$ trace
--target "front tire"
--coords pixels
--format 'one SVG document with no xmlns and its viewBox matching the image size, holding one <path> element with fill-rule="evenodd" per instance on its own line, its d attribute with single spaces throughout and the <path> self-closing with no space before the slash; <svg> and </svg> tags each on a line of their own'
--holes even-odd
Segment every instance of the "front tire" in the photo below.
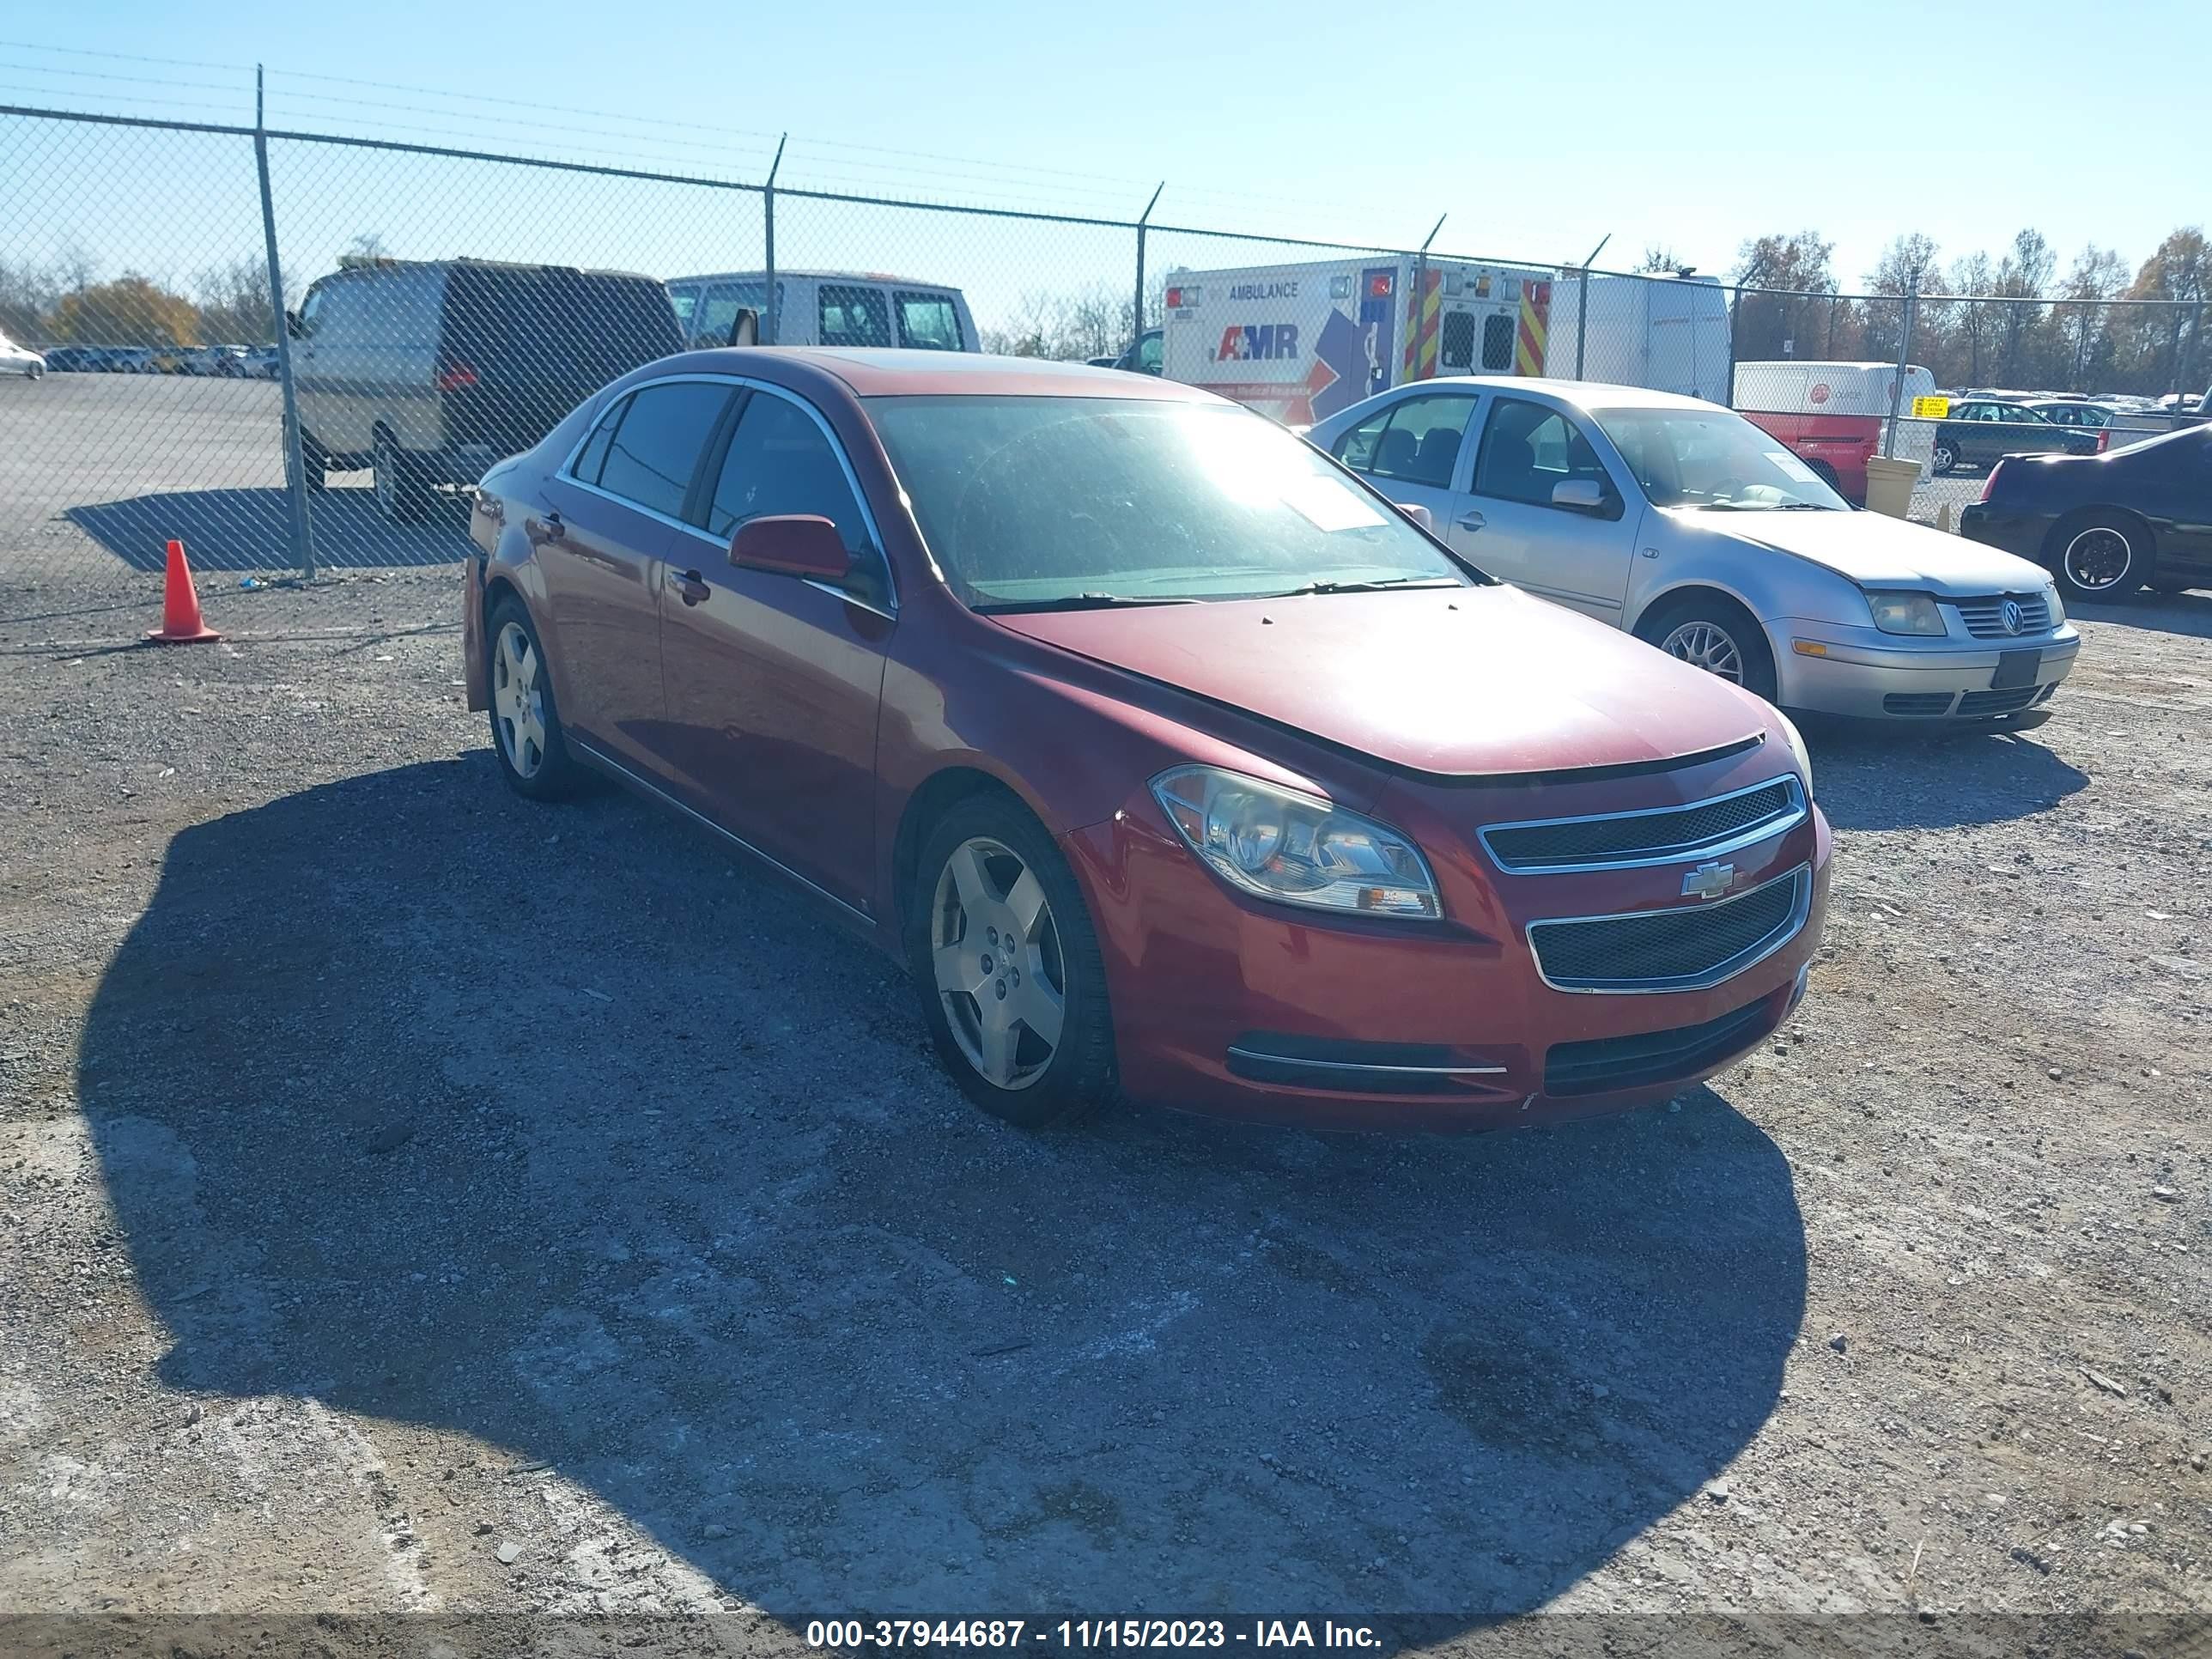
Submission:
<svg viewBox="0 0 2212 1659">
<path fill-rule="evenodd" d="M 957 803 L 927 835 L 906 921 L 908 949 L 939 1058 L 969 1099 L 986 1112 L 1023 1128 L 1038 1129 L 1073 1121 L 1114 1098 L 1115 1057 L 1101 952 L 1079 887 L 1049 836 L 1020 805 L 999 795 L 981 795 Z"/>
<path fill-rule="evenodd" d="M 2096 509 L 2066 520 L 2051 533 L 2050 562 L 2057 587 L 2067 602 L 2113 602 L 2124 598 L 2143 585 L 2150 575 L 2154 552 L 2148 528 L 2128 514 Z"/>
<path fill-rule="evenodd" d="M 1934 476 L 1947 476 L 1953 472 L 1960 464 L 1959 451 L 1954 440 L 1940 437 L 1935 442 L 1931 453 L 1931 471 Z"/>
<path fill-rule="evenodd" d="M 504 778 L 517 793 L 533 800 L 555 800 L 577 793 L 585 779 L 582 768 L 567 747 L 544 649 L 527 611 L 520 600 L 508 594 L 492 605 L 484 632 L 489 641 L 489 720 L 494 746 Z"/>
<path fill-rule="evenodd" d="M 381 515 L 391 523 L 422 523 L 429 515 L 432 493 L 418 464 L 411 460 L 388 432 L 380 430 L 375 434 L 373 458 L 375 498 Z"/>
<path fill-rule="evenodd" d="M 1741 686 L 1771 703 L 1778 692 L 1775 665 L 1763 631 L 1748 612 L 1725 598 L 1692 597 L 1667 606 L 1638 627 L 1638 635 L 1674 657 Z"/>
</svg>

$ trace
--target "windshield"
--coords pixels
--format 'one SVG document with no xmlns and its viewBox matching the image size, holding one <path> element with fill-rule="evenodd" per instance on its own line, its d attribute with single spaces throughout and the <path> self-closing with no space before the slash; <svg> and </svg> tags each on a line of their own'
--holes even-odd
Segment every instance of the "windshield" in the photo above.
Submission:
<svg viewBox="0 0 2212 1659">
<path fill-rule="evenodd" d="M 1662 507 L 1689 507 L 1744 510 L 1808 509 L 1849 510 L 1847 505 L 1814 471 L 1776 439 L 1741 416 L 1723 409 L 1640 408 L 1592 410 L 1599 425 L 1617 447 L 1653 505 Z"/>
<path fill-rule="evenodd" d="M 1463 585 L 1479 580 L 1311 447 L 1261 416 L 1230 406 L 1114 398 L 961 396 L 872 398 L 869 409 L 933 556 L 963 601 L 979 610 L 1223 599 L 1378 586 Z"/>
</svg>

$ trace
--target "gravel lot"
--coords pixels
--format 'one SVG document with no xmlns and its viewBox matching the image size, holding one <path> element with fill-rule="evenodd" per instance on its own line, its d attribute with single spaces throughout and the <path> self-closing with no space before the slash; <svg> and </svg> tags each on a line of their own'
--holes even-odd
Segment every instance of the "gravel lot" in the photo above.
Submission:
<svg viewBox="0 0 2212 1659">
<path fill-rule="evenodd" d="M 1839 831 L 1834 913 L 1808 1003 L 1780 1042 L 1670 1106 L 1612 1121 L 1454 1141 L 1326 1138 L 1134 1114 L 1032 1139 L 975 1115 L 933 1067 L 905 985 L 798 896 L 733 866 L 707 837 L 618 795 L 550 810 L 510 796 L 460 696 L 450 578 L 404 571 L 286 591 L 207 583 L 216 647 L 140 648 L 152 584 L 122 610 L 0 588 L 0 1607 L 19 1613 L 711 1613 L 681 1641 L 782 1647 L 809 1618 L 860 1610 L 1022 1614 L 1425 1612 L 1431 1641 L 1542 1608 L 1492 1638 L 1537 1653 L 1571 1614 L 1897 1615 L 2097 1614 L 2212 1610 L 2212 917 L 2211 600 L 2194 595 L 2092 616 L 2081 665 L 2039 731 L 1937 740 L 1814 732 L 1820 796 Z M 1656 1653 L 1675 1625 L 1644 1620 L 1610 1650 Z M 2181 1650 L 2105 1635 L 2049 1651 Z M 325 1626 L 323 1652 L 392 1650 Z M 52 1650 L 106 1650 L 65 1625 Z"/>
</svg>

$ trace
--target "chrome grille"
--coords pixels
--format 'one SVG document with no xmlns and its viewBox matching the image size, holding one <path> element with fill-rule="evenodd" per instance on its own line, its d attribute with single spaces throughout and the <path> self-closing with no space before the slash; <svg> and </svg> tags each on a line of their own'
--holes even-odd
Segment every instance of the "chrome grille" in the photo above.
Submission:
<svg viewBox="0 0 2212 1659">
<path fill-rule="evenodd" d="M 1557 989 L 1594 992 L 1634 992 L 1694 989 L 1713 986 L 1763 960 L 1803 927 L 1809 908 L 1812 883 L 1810 866 L 1802 866 L 1733 897 L 1708 903 L 1617 915 L 1533 922 L 1526 930 L 1541 976 Z"/>
<path fill-rule="evenodd" d="M 2001 639 L 2044 633 L 2051 626 L 2048 603 L 2040 592 L 2002 594 L 1960 599 L 1954 602 L 1969 634 L 1976 638 Z M 2008 600 L 2017 604 L 2021 613 L 2020 626 L 2015 629 L 2005 626 L 2004 607 Z"/>
<path fill-rule="evenodd" d="M 1483 843 L 1501 868 L 1516 873 L 1632 866 L 1692 860 L 1748 844 L 1792 828 L 1805 817 L 1804 795 L 1796 776 L 1790 775 L 1723 796 L 1674 807 L 1626 813 L 1492 825 L 1479 832 Z"/>
</svg>

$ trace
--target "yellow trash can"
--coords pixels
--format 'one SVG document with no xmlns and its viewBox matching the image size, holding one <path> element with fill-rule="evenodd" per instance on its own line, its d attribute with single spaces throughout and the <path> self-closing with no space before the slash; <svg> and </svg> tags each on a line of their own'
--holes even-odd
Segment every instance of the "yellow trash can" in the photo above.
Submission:
<svg viewBox="0 0 2212 1659">
<path fill-rule="evenodd" d="M 1911 495 L 1921 472 L 1919 462 L 1876 455 L 1866 461 L 1867 478 L 1867 509 L 1900 519 L 1908 518 Z"/>
</svg>

